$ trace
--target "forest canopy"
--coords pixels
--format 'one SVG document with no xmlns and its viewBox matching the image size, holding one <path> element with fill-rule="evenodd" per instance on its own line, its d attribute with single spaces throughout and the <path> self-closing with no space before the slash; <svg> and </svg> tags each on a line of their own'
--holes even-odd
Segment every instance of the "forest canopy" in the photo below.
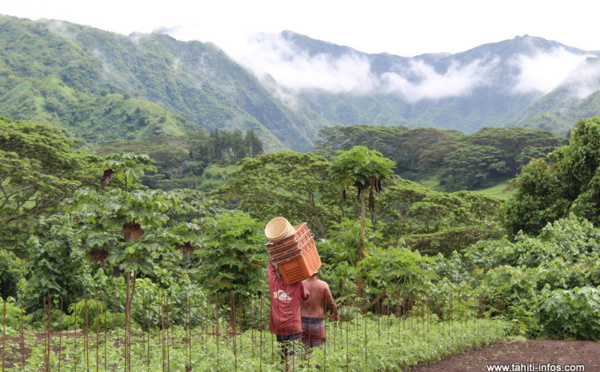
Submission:
<svg viewBox="0 0 600 372">
<path fill-rule="evenodd" d="M 355 146 L 365 146 L 379 152 L 396 163 L 395 173 L 406 179 L 420 181 L 435 178 L 443 191 L 484 188 L 503 180 L 513 178 L 522 167 L 534 158 L 542 158 L 559 147 L 568 143 L 568 139 L 547 131 L 518 128 L 483 128 L 471 135 L 466 135 L 456 130 L 444 130 L 432 128 L 380 127 L 363 125 L 346 127 L 330 127 L 322 129 L 319 133 L 319 138 L 315 143 L 315 152 L 330 158 L 339 150 L 348 150 Z"/>
</svg>

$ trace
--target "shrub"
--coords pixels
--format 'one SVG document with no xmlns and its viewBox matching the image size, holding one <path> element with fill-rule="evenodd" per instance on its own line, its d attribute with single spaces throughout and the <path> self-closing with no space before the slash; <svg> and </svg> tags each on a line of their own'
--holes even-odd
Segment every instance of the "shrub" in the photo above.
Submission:
<svg viewBox="0 0 600 372">
<path fill-rule="evenodd" d="M 23 278 L 23 262 L 11 252 L 6 250 L 0 250 L 0 297 L 5 298 L 16 295 L 18 282 Z"/>
<path fill-rule="evenodd" d="M 3 325 L 7 326 L 6 332 L 7 336 L 11 337 L 15 335 L 22 327 L 24 327 L 28 320 L 28 316 L 24 314 L 24 312 L 22 309 L 12 296 L 5 300 L 0 297 L 0 317 L 2 324 L 0 327 L 1 330 Z"/>
<path fill-rule="evenodd" d="M 541 303 L 538 309 L 540 323 L 543 328 L 543 336 L 551 338 L 572 338 L 596 341 L 600 341 L 600 289 L 589 287 L 574 288 L 570 290 L 557 289 L 550 291 L 547 286 L 542 293 Z"/>
</svg>

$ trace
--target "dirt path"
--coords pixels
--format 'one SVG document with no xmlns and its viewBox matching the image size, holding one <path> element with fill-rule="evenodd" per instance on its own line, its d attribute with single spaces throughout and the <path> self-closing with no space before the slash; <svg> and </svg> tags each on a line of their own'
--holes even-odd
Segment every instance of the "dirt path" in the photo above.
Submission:
<svg viewBox="0 0 600 372">
<path fill-rule="evenodd" d="M 410 372 L 483 372 L 492 371 L 489 366 L 496 365 L 506 365 L 508 369 L 496 369 L 497 371 L 524 372 L 538 372 L 542 371 L 559 372 L 567 371 L 592 372 L 600 372 L 600 342 L 582 341 L 540 340 L 528 340 L 524 342 L 513 341 L 476 349 L 462 354 L 451 356 L 428 366 L 422 366 Z"/>
</svg>

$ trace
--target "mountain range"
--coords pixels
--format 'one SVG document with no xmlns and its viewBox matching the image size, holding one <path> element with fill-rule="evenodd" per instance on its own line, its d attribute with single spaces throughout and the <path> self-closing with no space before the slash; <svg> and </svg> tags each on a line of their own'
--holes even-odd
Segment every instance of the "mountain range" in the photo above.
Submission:
<svg viewBox="0 0 600 372">
<path fill-rule="evenodd" d="M 48 123 L 61 127 L 68 134 L 92 146 L 116 139 L 143 139 L 156 134 L 180 135 L 193 130 L 253 130 L 263 142 L 267 151 L 283 150 L 310 151 L 320 129 L 327 126 L 364 124 L 382 126 L 431 127 L 473 133 L 483 127 L 504 127 L 519 126 L 548 130 L 558 134 L 566 134 L 578 119 L 597 115 L 600 111 L 600 52 L 582 50 L 544 39 L 525 35 L 509 40 L 487 44 L 457 54 L 427 54 L 407 58 L 388 54 L 366 54 L 352 48 L 309 38 L 291 31 L 256 35 L 252 41 L 254 55 L 230 56 L 213 44 L 196 41 L 183 42 L 163 33 L 123 35 L 62 21 L 46 20 L 33 21 L 9 16 L 0 17 L 0 116 L 36 123 Z"/>
</svg>

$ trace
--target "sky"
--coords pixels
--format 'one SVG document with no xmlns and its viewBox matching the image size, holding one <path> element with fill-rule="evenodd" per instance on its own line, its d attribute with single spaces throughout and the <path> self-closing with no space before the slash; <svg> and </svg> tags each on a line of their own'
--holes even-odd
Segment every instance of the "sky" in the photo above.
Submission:
<svg viewBox="0 0 600 372">
<path fill-rule="evenodd" d="M 276 80 L 283 89 L 277 94 L 289 104 L 293 104 L 293 94 L 286 96 L 288 88 L 293 92 L 303 89 L 319 88 L 335 92 L 370 92 L 374 90 L 399 93 L 411 102 L 467 94 L 487 82 L 487 73 L 495 66 L 477 61 L 465 66 L 452 66 L 443 75 L 417 60 L 411 61 L 410 74 L 422 77 L 419 83 L 410 82 L 400 74 L 372 75 L 368 60 L 360 56 L 343 56 L 336 60 L 304 54 L 276 35 L 286 29 L 319 40 L 347 46 L 364 53 L 388 53 L 405 57 L 413 57 L 428 53 L 460 53 L 484 44 L 494 43 L 526 35 L 543 38 L 587 51 L 600 51 L 595 0 L 311 0 L 51 0 L 4 0 L 0 7 L 0 14 L 32 19 L 51 19 L 76 23 L 122 34 L 164 32 L 181 41 L 195 40 L 214 43 L 237 61 L 254 71 L 260 77 L 268 75 Z M 580 98 L 600 88 L 600 67 L 586 63 L 586 55 L 576 55 L 561 49 L 534 56 L 524 56 L 512 62 L 520 71 L 515 91 L 547 93 L 566 81 L 576 80 L 573 90 Z M 270 34 L 257 38 L 258 33 Z"/>
<path fill-rule="evenodd" d="M 35 20 L 43 18 L 62 20 L 128 35 L 134 32 L 149 33 L 158 29 L 178 30 L 172 35 L 181 40 L 197 40 L 214 43 L 226 50 L 234 48 L 250 34 L 262 32 L 273 33 L 289 30 L 317 39 L 351 47 L 365 53 L 388 53 L 406 57 L 427 53 L 462 52 L 483 44 L 501 41 L 524 35 L 536 36 L 586 50 L 600 50 L 600 40 L 597 36 L 597 14 L 594 0 L 362 0 L 149 0 L 4 0 L 0 6 L 0 13 Z"/>
</svg>

